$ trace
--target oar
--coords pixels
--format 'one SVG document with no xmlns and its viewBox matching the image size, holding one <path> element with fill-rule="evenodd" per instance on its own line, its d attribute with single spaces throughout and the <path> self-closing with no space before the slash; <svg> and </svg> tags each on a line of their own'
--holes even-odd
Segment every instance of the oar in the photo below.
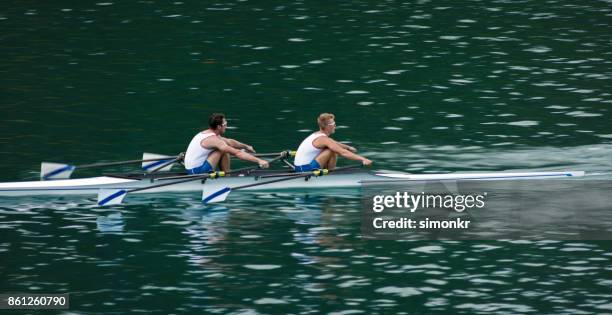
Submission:
<svg viewBox="0 0 612 315">
<path fill-rule="evenodd" d="M 285 151 L 287 155 L 285 156 L 289 157 L 289 156 L 293 157 L 295 156 L 297 151 L 291 150 L 287 150 L 280 153 L 261 153 L 253 154 L 254 156 L 259 157 L 269 157 L 281 155 L 285 153 Z"/>
<path fill-rule="evenodd" d="M 208 178 L 212 178 L 223 175 L 220 172 L 216 172 L 212 173 L 204 174 L 197 176 L 189 176 L 188 178 L 155 185 L 144 187 L 132 189 L 100 189 L 98 193 L 97 202 L 98 206 L 112 205 L 121 204 L 126 195 L 133 192 L 148 190 L 165 186 L 174 185 L 197 180 Z"/>
<path fill-rule="evenodd" d="M 171 160 L 165 162 L 149 171 L 150 170 L 146 170 L 150 173 L 155 173 L 163 170 L 165 171 L 169 171 L 174 163 L 181 162 L 184 160 L 185 155 L 186 154 L 182 153 L 175 158 Z M 159 161 L 162 162 L 164 161 Z"/>
<path fill-rule="evenodd" d="M 202 174 L 193 174 L 189 175 L 167 176 L 160 176 L 158 177 L 154 175 L 149 177 L 148 175 L 147 178 L 151 178 L 157 181 L 177 179 L 196 177 L 200 176 Z M 258 167 L 246 167 L 237 169 L 227 172 L 227 174 L 234 174 L 246 172 L 247 173 L 254 170 L 258 169 Z M 280 159 L 286 158 L 285 152 L 288 152 L 283 150 L 280 155 L 273 159 L 268 161 L 269 165 L 270 164 Z M 224 174 L 218 177 L 223 177 L 226 175 L 226 172 L 221 171 L 216 173 Z"/>
<path fill-rule="evenodd" d="M 142 163 L 144 168 L 150 168 L 164 163 L 173 159 L 174 157 L 170 156 L 148 153 L 144 153 L 142 159 L 102 163 L 98 163 L 78 165 L 73 165 L 60 163 L 46 162 L 41 162 L 41 170 L 40 174 L 41 180 L 62 179 L 69 179 L 74 170 L 79 169 L 95 168 L 112 166 L 121 165 Z"/>
<path fill-rule="evenodd" d="M 199 175 L 185 175 L 181 177 L 173 177 L 175 178 L 179 178 L 179 180 L 159 184 L 150 186 L 132 189 L 100 189 L 98 193 L 97 203 L 101 206 L 110 205 L 121 204 L 126 195 L 129 193 L 153 189 L 161 187 L 183 183 L 202 179 L 222 177 L 226 176 L 229 174 L 243 172 L 258 169 L 259 165 L 254 167 L 247 167 L 227 172 L 215 172 Z M 267 162 L 270 163 L 279 160 L 285 157 L 285 154 L 281 153 L 278 157 Z"/>
<path fill-rule="evenodd" d="M 142 169 L 148 173 L 152 173 L 160 171 L 170 171 L 175 162 L 182 162 L 184 159 L 184 153 L 181 153 L 176 156 L 169 156 L 152 153 L 143 153 L 143 158 Z"/>
<path fill-rule="evenodd" d="M 320 169 L 302 173 L 287 174 L 284 178 L 244 185 L 233 187 L 226 187 L 210 192 L 205 191 L 208 186 L 204 185 L 202 197 L 202 202 L 205 204 L 225 201 L 231 192 L 238 190 L 280 182 L 301 178 L 315 176 L 315 177 L 327 175 L 332 172 L 362 167 L 362 164 L 353 165 L 337 168 L 332 170 Z"/>
</svg>

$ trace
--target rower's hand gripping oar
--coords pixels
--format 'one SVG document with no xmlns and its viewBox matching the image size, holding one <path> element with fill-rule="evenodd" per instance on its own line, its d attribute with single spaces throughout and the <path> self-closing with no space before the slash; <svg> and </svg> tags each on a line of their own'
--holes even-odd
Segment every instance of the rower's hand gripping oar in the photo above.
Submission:
<svg viewBox="0 0 612 315">
<path fill-rule="evenodd" d="M 71 174 L 77 169 L 82 169 L 104 167 L 120 165 L 142 163 L 142 168 L 145 170 L 153 170 L 157 167 L 164 165 L 164 170 L 169 170 L 175 162 L 181 161 L 182 153 L 175 157 L 171 156 L 149 153 L 143 153 L 143 158 L 139 160 L 131 160 L 114 162 L 77 165 L 73 165 L 61 163 L 46 162 L 42 162 L 40 176 L 41 180 L 66 179 L 70 178 Z"/>
<path fill-rule="evenodd" d="M 179 184 L 192 181 L 206 179 L 210 179 L 227 176 L 228 174 L 246 172 L 260 168 L 258 165 L 254 167 L 247 167 L 227 172 L 215 172 L 199 175 L 186 175 L 182 177 L 174 177 L 180 179 L 178 180 L 140 188 L 130 189 L 100 189 L 98 193 L 97 203 L 101 206 L 121 204 L 126 195 L 129 193 L 153 189 L 166 186 Z M 277 158 L 267 161 L 270 163 L 287 157 L 286 151 L 280 154 Z"/>
<path fill-rule="evenodd" d="M 205 204 L 225 201 L 231 192 L 234 191 L 258 186 L 275 183 L 301 178 L 312 177 L 317 177 L 327 175 L 330 173 L 350 169 L 362 167 L 362 164 L 358 164 L 337 168 L 332 170 L 324 169 L 319 169 L 307 172 L 290 174 L 286 175 L 286 177 L 278 179 L 232 187 L 226 187 L 212 191 L 207 191 L 207 186 L 204 185 L 202 197 L 202 202 Z"/>
</svg>

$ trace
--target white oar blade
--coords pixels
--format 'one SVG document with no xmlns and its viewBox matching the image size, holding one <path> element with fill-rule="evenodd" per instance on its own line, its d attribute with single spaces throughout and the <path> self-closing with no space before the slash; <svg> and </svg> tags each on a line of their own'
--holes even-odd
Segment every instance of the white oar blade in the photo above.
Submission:
<svg viewBox="0 0 612 315">
<path fill-rule="evenodd" d="M 42 162 L 41 165 L 41 169 L 40 176 L 41 180 L 65 179 L 69 178 L 76 167 L 72 165 L 64 164 L 60 163 Z"/>
<path fill-rule="evenodd" d="M 202 197 L 202 202 L 205 204 L 222 202 L 226 200 L 231 191 L 231 187 L 225 187 L 221 189 L 217 189 L 213 191 L 207 191 L 206 187 L 206 183 L 204 186 Z"/>
<path fill-rule="evenodd" d="M 152 153 L 143 153 L 142 159 L 145 160 L 153 159 L 168 158 L 168 159 L 159 160 L 142 162 L 142 169 L 148 172 L 150 172 L 154 170 L 160 166 L 170 161 L 176 157 Z M 166 166 L 158 171 L 169 171 L 175 163 L 173 163 Z"/>
<path fill-rule="evenodd" d="M 100 189 L 98 193 L 98 197 L 97 202 L 99 206 L 101 206 L 121 204 L 123 200 L 127 194 L 127 190 L 123 189 Z"/>
</svg>

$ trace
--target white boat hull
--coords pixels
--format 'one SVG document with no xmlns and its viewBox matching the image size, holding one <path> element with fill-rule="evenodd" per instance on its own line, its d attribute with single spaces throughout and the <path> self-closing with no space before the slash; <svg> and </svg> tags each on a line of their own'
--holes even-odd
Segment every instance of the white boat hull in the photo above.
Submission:
<svg viewBox="0 0 612 315">
<path fill-rule="evenodd" d="M 320 177 L 311 177 L 307 180 L 302 178 L 248 188 L 244 190 L 270 190 L 319 188 L 317 189 L 333 188 L 358 187 L 366 183 L 376 183 L 422 181 L 494 180 L 513 180 L 536 179 L 567 178 L 584 176 L 584 172 L 580 171 L 568 172 L 533 172 L 509 173 L 503 172 L 481 173 L 416 174 L 371 172 L 360 171 L 347 173 L 337 173 Z M 171 180 L 158 180 L 153 182 L 149 179 L 137 180 L 105 176 L 88 178 L 56 180 L 52 181 L 35 181 L 0 183 L 0 197 L 17 196 L 48 195 L 96 195 L 100 189 L 135 189 L 168 182 Z M 200 180 L 135 192 L 144 193 L 201 191 L 206 184 L 207 190 L 211 190 L 250 184 L 274 179 L 257 178 L 250 176 L 238 176 L 215 179 L 208 179 L 204 183 Z"/>
</svg>

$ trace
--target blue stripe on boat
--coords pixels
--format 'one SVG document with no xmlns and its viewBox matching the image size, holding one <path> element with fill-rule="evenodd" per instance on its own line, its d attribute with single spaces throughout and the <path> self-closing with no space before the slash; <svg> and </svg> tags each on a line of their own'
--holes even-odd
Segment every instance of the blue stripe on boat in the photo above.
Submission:
<svg viewBox="0 0 612 315">
<path fill-rule="evenodd" d="M 144 166 L 142 167 L 144 170 L 148 170 L 149 169 L 163 164 L 172 160 L 171 158 L 164 160 L 160 160 Z"/>
<path fill-rule="evenodd" d="M 210 195 L 202 200 L 202 202 L 206 204 L 207 203 L 211 200 L 218 196 L 230 191 L 231 191 L 231 188 L 227 187 L 224 188 Z"/>
<path fill-rule="evenodd" d="M 98 201 L 98 205 L 102 206 L 116 198 L 121 196 L 127 193 L 127 190 L 123 189 L 122 189 L 118 191 L 105 198 L 99 202 Z"/>
<path fill-rule="evenodd" d="M 48 179 L 51 177 L 67 171 L 71 171 L 75 169 L 76 167 L 72 165 L 66 165 L 66 166 L 54 170 L 48 173 L 43 175 L 43 179 L 47 180 Z"/>
</svg>

